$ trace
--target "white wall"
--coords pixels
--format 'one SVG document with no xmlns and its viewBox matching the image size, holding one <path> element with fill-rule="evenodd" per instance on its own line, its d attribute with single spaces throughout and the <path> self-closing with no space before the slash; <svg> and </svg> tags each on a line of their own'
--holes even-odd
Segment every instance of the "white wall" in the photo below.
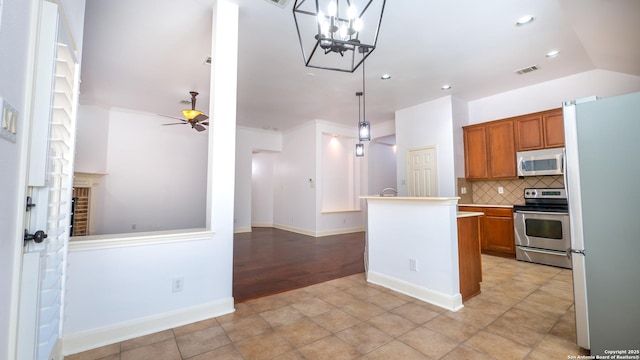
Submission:
<svg viewBox="0 0 640 360">
<path fill-rule="evenodd" d="M 235 169 L 236 173 L 235 190 L 234 231 L 239 232 L 250 231 L 253 222 L 252 217 L 252 207 L 255 203 L 252 199 L 252 189 L 254 185 L 252 179 L 252 167 L 254 152 L 258 151 L 279 152 L 282 150 L 283 138 L 282 133 L 243 127 L 238 127 L 236 133 L 236 156 Z M 266 191 L 266 188 L 262 188 L 261 192 Z M 260 206 L 267 206 L 263 204 Z"/>
<path fill-rule="evenodd" d="M 464 137 L 463 136 L 462 126 L 467 125 L 469 121 L 469 112 L 468 103 L 461 99 L 452 96 L 453 124 L 454 152 L 454 158 L 455 176 L 456 178 L 465 177 L 464 150 L 464 144 L 458 140 Z"/>
<path fill-rule="evenodd" d="M 208 231 L 141 238 L 118 238 L 114 241 L 102 240 L 94 243 L 81 241 L 70 245 L 67 302 L 67 312 L 63 350 L 67 354 L 133 337 L 163 330 L 186 323 L 202 320 L 233 311 L 232 284 L 233 254 L 233 222 L 236 131 L 237 39 L 238 7 L 226 0 L 218 0 L 214 6 L 212 56 L 218 60 L 212 71 L 211 107 L 213 120 L 208 131 L 203 132 L 206 144 L 204 168 L 207 174 L 206 193 L 206 224 Z M 173 277 L 183 277 L 183 291 L 175 293 L 171 291 Z M 139 115 L 119 114 L 120 121 L 132 116 L 144 124 Z M 191 135 L 198 134 L 186 126 L 182 126 Z M 174 188 L 162 188 L 162 192 L 169 192 Z M 194 155 L 186 152 L 179 156 Z M 129 124 L 134 127 L 142 125 Z"/>
<path fill-rule="evenodd" d="M 278 153 L 264 152 L 253 153 L 252 166 L 252 178 L 251 201 L 251 226 L 272 227 L 274 215 L 274 167 Z"/>
<path fill-rule="evenodd" d="M 413 148 L 435 145 L 437 154 L 438 188 L 438 196 L 445 197 L 455 196 L 456 192 L 454 161 L 453 120 L 452 97 L 448 96 L 404 109 L 396 111 L 397 170 L 399 195 L 407 196 L 406 175 L 407 168 L 406 161 L 407 151 Z"/>
<path fill-rule="evenodd" d="M 28 52 L 30 23 L 30 1 L 18 0 L 5 0 L 2 5 L 0 36 L 0 96 L 18 111 L 17 142 L 13 143 L 0 138 L 0 205 L 0 266 L 0 358 L 8 359 L 13 358 L 15 335 L 15 324 L 17 311 L 18 281 L 19 273 L 17 264 L 21 263 L 22 248 L 18 235 L 22 226 L 23 212 L 17 210 L 23 206 L 25 199 L 23 199 L 25 179 L 24 158 L 28 138 L 26 133 L 25 122 L 28 114 L 26 94 L 28 69 L 32 61 Z"/>
<path fill-rule="evenodd" d="M 205 214 L 208 131 L 198 132 L 187 125 L 163 126 L 169 119 L 150 114 L 134 112 L 122 109 L 112 109 L 109 113 L 109 127 L 107 145 L 107 174 L 103 179 L 105 194 L 103 209 L 103 219 L 97 219 L 96 228 L 102 227 L 105 234 L 196 228 L 205 228 Z M 78 152 L 85 151 L 79 147 Z"/>
<path fill-rule="evenodd" d="M 68 257 L 68 275 L 66 291 L 65 354 L 73 353 L 161 330 L 219 315 L 231 311 L 233 304 L 230 291 L 222 280 L 230 270 L 231 259 L 224 258 L 227 254 L 218 250 L 218 239 L 209 235 L 200 240 L 155 244 L 84 250 L 71 250 Z M 183 291 L 172 293 L 172 280 L 180 277 L 183 281 Z"/>
<path fill-rule="evenodd" d="M 639 91 L 640 87 L 640 77 L 626 74 L 602 70 L 593 70 L 522 88 L 509 91 L 469 102 L 469 123 L 472 124 L 505 118 L 561 107 L 563 102 L 591 96 L 608 97 Z"/>
<path fill-rule="evenodd" d="M 452 310 L 457 310 L 462 304 L 459 288 L 458 253 L 456 211 L 456 200 L 437 201 L 427 200 L 410 200 L 399 198 L 368 198 L 368 279 L 373 282 Z M 413 258 L 416 263 L 416 271 L 411 271 L 410 262 Z"/>
<path fill-rule="evenodd" d="M 372 195 L 379 194 L 384 188 L 396 188 L 397 184 L 396 163 L 396 151 L 395 146 L 390 144 L 395 144 L 395 136 L 389 136 L 390 139 L 381 142 L 377 139 L 372 140 L 367 153 L 369 168 L 369 188 L 368 195 Z"/>
<path fill-rule="evenodd" d="M 108 139 L 109 129 L 109 110 L 98 106 L 82 105 L 78 107 L 77 130 L 77 137 L 75 163 L 75 171 L 87 173 L 105 174 L 107 170 Z"/>
<path fill-rule="evenodd" d="M 315 225 L 312 235 L 321 236 L 360 231 L 364 230 L 364 203 L 358 196 L 366 194 L 367 157 L 355 157 L 355 149 L 357 130 L 355 126 L 348 126 L 320 120 L 315 120 L 316 143 L 315 152 L 316 164 L 313 189 L 316 195 L 315 206 Z M 366 154 L 369 142 L 365 143 L 365 154 Z M 333 140 L 332 136 L 337 134 L 338 138 Z"/>
<path fill-rule="evenodd" d="M 316 138 L 315 125 L 312 121 L 283 133 L 283 146 L 282 151 L 277 160 L 274 170 L 275 181 L 274 202 L 274 226 L 299 232 L 311 234 L 315 231 L 316 197 L 316 188 L 312 188 L 309 184 L 310 177 L 316 183 Z"/>
</svg>

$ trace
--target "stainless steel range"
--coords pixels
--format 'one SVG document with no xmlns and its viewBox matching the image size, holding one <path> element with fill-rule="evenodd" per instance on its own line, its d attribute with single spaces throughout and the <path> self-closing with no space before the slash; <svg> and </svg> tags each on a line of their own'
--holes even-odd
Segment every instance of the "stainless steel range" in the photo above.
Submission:
<svg viewBox="0 0 640 360">
<path fill-rule="evenodd" d="M 516 258 L 519 260 L 567 268 L 572 268 L 570 251 L 571 245 L 567 196 L 565 188 L 528 188 L 524 190 L 525 205 L 514 205 L 514 220 L 516 251 Z"/>
</svg>

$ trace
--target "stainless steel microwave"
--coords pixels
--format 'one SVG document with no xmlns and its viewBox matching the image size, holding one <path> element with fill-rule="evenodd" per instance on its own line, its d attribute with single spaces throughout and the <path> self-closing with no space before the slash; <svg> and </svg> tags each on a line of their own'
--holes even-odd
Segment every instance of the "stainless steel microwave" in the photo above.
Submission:
<svg viewBox="0 0 640 360">
<path fill-rule="evenodd" d="M 564 171 L 564 148 L 551 148 L 553 149 L 536 150 L 520 152 L 517 152 L 516 156 L 517 160 L 517 172 L 518 176 L 531 176 L 554 175 L 563 175 Z"/>
</svg>

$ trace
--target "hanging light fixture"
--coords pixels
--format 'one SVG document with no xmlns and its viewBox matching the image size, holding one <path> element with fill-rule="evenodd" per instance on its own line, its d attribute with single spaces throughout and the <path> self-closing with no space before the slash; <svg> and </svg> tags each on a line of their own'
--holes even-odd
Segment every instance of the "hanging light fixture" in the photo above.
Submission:
<svg viewBox="0 0 640 360">
<path fill-rule="evenodd" d="M 362 92 L 357 92 L 356 95 L 362 98 L 362 118 L 360 118 L 360 98 L 359 101 L 359 112 L 358 133 L 358 137 L 359 141 L 371 141 L 370 122 L 366 120 L 366 106 L 365 83 L 365 67 L 364 62 L 362 67 L 363 71 L 363 81 Z"/>
<path fill-rule="evenodd" d="M 356 96 L 358 96 L 358 137 L 359 141 L 355 146 L 355 155 L 358 157 L 363 157 L 364 155 L 364 144 L 361 143 L 362 139 L 360 135 L 362 134 L 361 129 L 361 123 L 362 125 L 361 116 L 361 99 L 363 95 L 363 92 L 355 92 Z"/>
<path fill-rule="evenodd" d="M 338 71 L 353 72 L 375 48 L 386 0 L 296 0 L 293 7 L 293 13 L 300 44 L 306 66 L 311 67 Z M 356 54 L 362 54 L 362 59 Z"/>
</svg>

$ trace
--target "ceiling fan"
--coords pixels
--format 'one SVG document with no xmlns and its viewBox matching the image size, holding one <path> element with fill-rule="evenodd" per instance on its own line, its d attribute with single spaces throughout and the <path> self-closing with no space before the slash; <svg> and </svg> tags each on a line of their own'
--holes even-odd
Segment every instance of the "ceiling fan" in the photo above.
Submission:
<svg viewBox="0 0 640 360">
<path fill-rule="evenodd" d="M 162 124 L 163 126 L 170 125 L 189 124 L 194 129 L 200 132 L 206 130 L 205 126 L 209 126 L 209 117 L 202 112 L 195 109 L 196 101 L 196 97 L 199 93 L 191 90 L 191 109 L 182 110 L 182 114 L 185 119 L 177 118 L 165 115 L 161 115 L 168 117 L 180 120 L 182 122 L 174 123 L 170 123 Z"/>
</svg>

